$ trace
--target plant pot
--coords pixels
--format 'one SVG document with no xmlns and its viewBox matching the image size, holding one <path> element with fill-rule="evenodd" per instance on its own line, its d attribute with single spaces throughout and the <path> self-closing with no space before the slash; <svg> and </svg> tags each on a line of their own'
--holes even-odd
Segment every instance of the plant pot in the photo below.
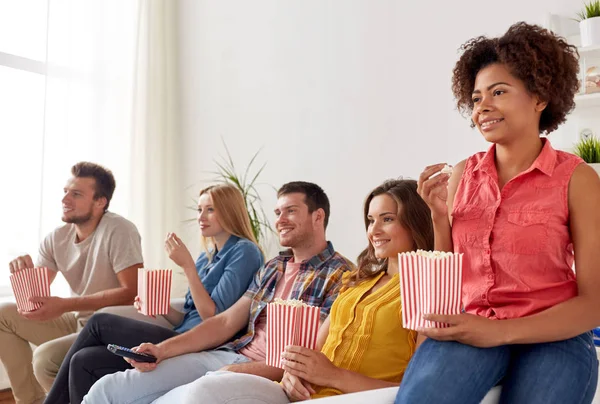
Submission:
<svg viewBox="0 0 600 404">
<path fill-rule="evenodd" d="M 600 163 L 588 163 L 590 167 L 591 166 L 600 176 Z"/>
<path fill-rule="evenodd" d="M 580 29 L 581 41 L 581 46 L 584 47 L 600 45 L 600 17 L 595 17 L 591 18 L 588 18 L 580 21 L 579 25 Z"/>
</svg>

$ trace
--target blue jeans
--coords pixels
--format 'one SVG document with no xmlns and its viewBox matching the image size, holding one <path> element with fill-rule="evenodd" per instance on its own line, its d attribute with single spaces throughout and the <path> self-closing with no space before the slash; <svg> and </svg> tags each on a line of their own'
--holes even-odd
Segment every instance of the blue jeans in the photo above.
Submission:
<svg viewBox="0 0 600 404">
<path fill-rule="evenodd" d="M 394 404 L 445 403 L 478 404 L 491 388 L 498 384 L 502 384 L 501 404 L 552 404 L 588 404 L 592 402 L 596 390 L 598 375 L 598 361 L 591 333 L 586 333 L 567 340 L 547 343 L 520 345 L 508 345 L 492 348 L 478 348 L 456 342 L 443 342 L 427 339 L 419 348 L 411 360 L 407 369 Z"/>
<path fill-rule="evenodd" d="M 50 404 L 65 403 L 80 404 L 94 383 L 106 375 L 132 368 L 131 366 L 120 357 L 107 350 L 107 344 L 115 344 L 127 347 L 134 347 L 144 342 L 159 343 L 169 338 L 179 335 L 176 331 L 159 326 L 107 313 L 98 313 L 93 315 L 81 331 L 65 357 L 50 391 L 44 403 Z"/>
<path fill-rule="evenodd" d="M 153 402 L 177 387 L 190 383 L 206 375 L 206 373 L 216 371 L 227 365 L 248 362 L 248 358 L 236 352 L 222 349 L 223 350 L 210 350 L 197 353 L 186 354 L 168 359 L 159 363 L 155 370 L 148 372 L 142 372 L 132 369 L 107 375 L 98 380 L 91 388 L 83 400 L 82 404 L 148 404 Z"/>
</svg>

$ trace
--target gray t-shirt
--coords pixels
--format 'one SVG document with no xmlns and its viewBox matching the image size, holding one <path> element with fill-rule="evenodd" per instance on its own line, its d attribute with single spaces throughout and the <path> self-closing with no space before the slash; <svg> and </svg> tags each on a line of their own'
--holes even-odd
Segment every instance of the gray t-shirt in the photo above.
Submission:
<svg viewBox="0 0 600 404">
<path fill-rule="evenodd" d="M 141 244 L 141 238 L 135 225 L 126 219 L 114 213 L 106 212 L 101 219 L 95 231 L 82 242 L 76 244 L 76 232 L 74 224 L 66 224 L 57 228 L 45 237 L 40 246 L 37 266 L 46 267 L 52 270 L 61 272 L 68 283 L 74 296 L 85 296 L 109 289 L 121 287 L 116 274 L 122 270 L 139 263 L 143 263 Z M 87 312 L 75 313 L 80 320 L 88 317 L 93 313 Z"/>
</svg>

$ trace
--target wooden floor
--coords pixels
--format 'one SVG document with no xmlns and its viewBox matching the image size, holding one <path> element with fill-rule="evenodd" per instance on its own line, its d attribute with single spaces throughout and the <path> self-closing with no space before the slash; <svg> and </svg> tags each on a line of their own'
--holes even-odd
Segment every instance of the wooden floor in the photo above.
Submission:
<svg viewBox="0 0 600 404">
<path fill-rule="evenodd" d="M 15 402 L 13 398 L 12 393 L 10 389 L 6 389 L 8 390 L 4 390 L 0 391 L 0 404 L 14 404 Z"/>
</svg>

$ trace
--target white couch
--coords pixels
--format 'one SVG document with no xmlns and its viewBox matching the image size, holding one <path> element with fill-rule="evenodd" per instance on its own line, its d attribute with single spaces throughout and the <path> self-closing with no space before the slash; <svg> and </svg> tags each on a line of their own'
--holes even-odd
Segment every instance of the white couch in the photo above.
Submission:
<svg viewBox="0 0 600 404">
<path fill-rule="evenodd" d="M 348 394 L 314 400 L 304 401 L 305 403 L 326 404 L 362 404 L 366 403 L 389 404 L 393 404 L 398 390 L 398 386 L 389 388 L 374 390 L 358 393 Z M 496 404 L 499 402 L 500 394 L 500 387 L 496 387 L 489 392 L 481 403 L 482 404 Z"/>
<path fill-rule="evenodd" d="M 391 388 L 379 389 L 358 393 L 348 394 L 315 400 L 305 401 L 306 403 L 329 404 L 362 404 L 366 403 L 389 404 L 393 404 L 398 389 L 396 386 Z M 481 404 L 497 404 L 499 401 L 501 391 L 501 387 L 494 387 L 485 397 Z M 592 404 L 600 404 L 600 380 L 599 378 L 596 394 L 593 400 Z M 598 346 L 596 349 L 599 359 L 600 357 L 600 349 Z"/>
<path fill-rule="evenodd" d="M 157 316 L 154 318 L 140 314 L 136 310 L 133 305 L 128 305 L 126 306 L 109 306 L 96 311 L 99 313 L 104 313 L 113 314 L 161 326 L 167 328 L 172 328 L 177 325 L 174 321 L 166 316 Z M 170 305 L 171 309 L 182 314 L 185 302 L 185 298 L 175 298 L 170 300 Z"/>
<path fill-rule="evenodd" d="M 366 403 L 389 404 L 393 404 L 399 387 L 392 387 L 390 388 L 380 389 L 357 393 L 347 394 L 314 400 L 302 401 L 306 403 L 331 404 L 362 404 Z M 114 306 L 105 308 L 100 311 L 124 316 L 171 328 L 173 325 L 169 323 L 166 319 L 160 316 L 155 319 L 140 314 L 131 306 Z M 501 391 L 501 387 L 494 387 L 479 404 L 498 404 Z M 171 299 L 171 307 L 177 311 L 182 312 L 183 306 L 185 302 L 184 298 Z M 600 404 L 600 380 L 599 378 L 597 391 L 592 404 Z M 600 348 L 596 347 L 597 353 L 600 359 Z"/>
</svg>

